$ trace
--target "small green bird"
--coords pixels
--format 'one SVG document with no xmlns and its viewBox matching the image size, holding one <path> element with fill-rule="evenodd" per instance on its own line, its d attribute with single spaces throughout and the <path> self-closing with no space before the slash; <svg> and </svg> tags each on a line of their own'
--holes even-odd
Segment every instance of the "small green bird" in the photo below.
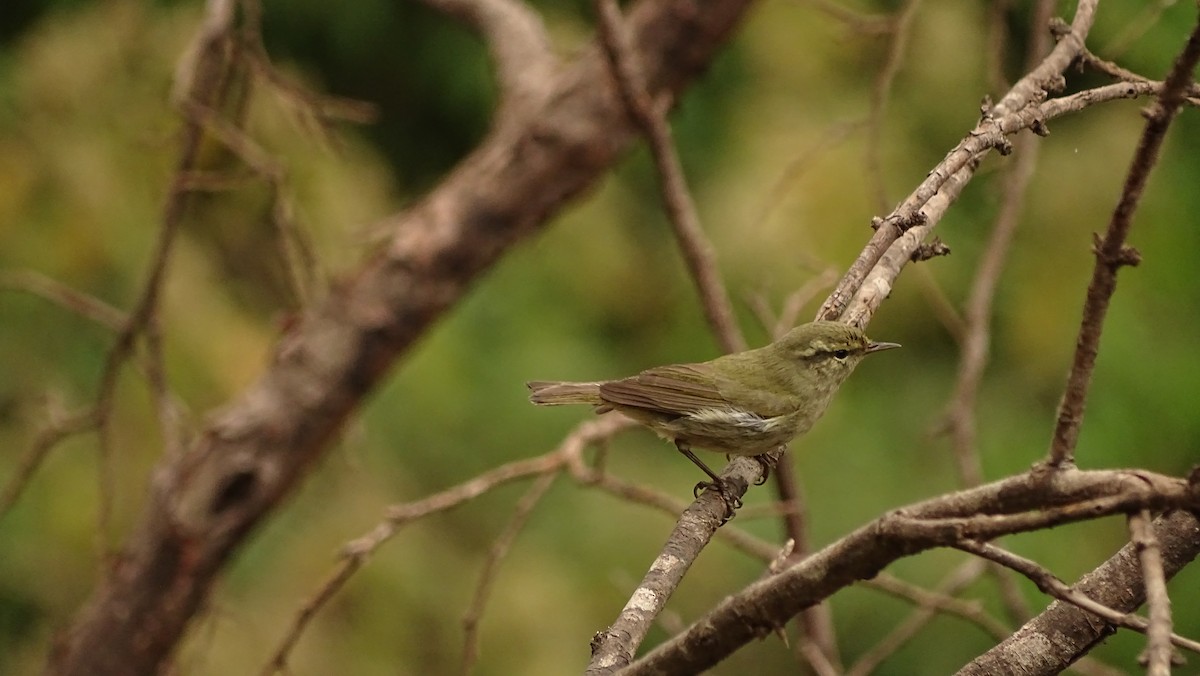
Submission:
<svg viewBox="0 0 1200 676">
<path fill-rule="evenodd" d="M 899 347 L 897 343 L 871 342 L 860 329 L 837 322 L 817 321 L 795 327 L 778 340 L 764 347 L 722 356 L 707 362 L 653 367 L 626 379 L 592 382 L 529 382 L 530 400 L 537 405 L 591 404 L 597 414 L 615 410 L 652 430 L 670 442 L 713 480 L 696 485 L 696 490 L 715 486 L 726 496 L 720 478 L 690 450 L 693 446 L 733 455 L 756 456 L 770 451 L 807 432 L 824 412 L 838 388 L 867 354 Z"/>
</svg>

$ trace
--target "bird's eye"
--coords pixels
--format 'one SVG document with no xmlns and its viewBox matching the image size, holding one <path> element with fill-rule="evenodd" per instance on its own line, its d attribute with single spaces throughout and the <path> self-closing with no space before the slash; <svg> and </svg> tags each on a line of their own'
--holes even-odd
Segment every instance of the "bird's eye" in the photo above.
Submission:
<svg viewBox="0 0 1200 676">
<path fill-rule="evenodd" d="M 848 357 L 849 351 L 845 349 L 834 350 L 833 355 L 837 360 L 843 360 Z"/>
</svg>

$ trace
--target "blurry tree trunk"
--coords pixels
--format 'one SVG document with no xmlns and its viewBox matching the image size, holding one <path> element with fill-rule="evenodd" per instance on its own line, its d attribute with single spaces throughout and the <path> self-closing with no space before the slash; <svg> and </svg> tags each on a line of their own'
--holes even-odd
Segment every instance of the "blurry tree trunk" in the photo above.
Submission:
<svg viewBox="0 0 1200 676">
<path fill-rule="evenodd" d="M 48 674 L 151 674 L 163 671 L 192 617 L 207 599 L 213 582 L 254 528 L 280 504 L 335 440 L 342 426 L 405 351 L 469 290 L 470 284 L 516 243 L 535 232 L 608 169 L 632 141 L 631 127 L 598 50 L 592 47 L 571 64 L 497 62 L 500 81 L 514 82 L 486 140 L 422 200 L 387 223 L 388 241 L 295 322 L 278 341 L 269 367 L 257 383 L 214 413 L 180 456 L 165 454 L 150 482 L 143 512 L 110 572 L 56 643 Z M 652 94 L 673 101 L 707 66 L 748 7 L 748 0 L 646 0 L 630 8 L 629 27 Z M 486 18 L 468 17 L 492 41 Z M 547 76 L 539 81 L 518 78 L 522 69 Z"/>
</svg>

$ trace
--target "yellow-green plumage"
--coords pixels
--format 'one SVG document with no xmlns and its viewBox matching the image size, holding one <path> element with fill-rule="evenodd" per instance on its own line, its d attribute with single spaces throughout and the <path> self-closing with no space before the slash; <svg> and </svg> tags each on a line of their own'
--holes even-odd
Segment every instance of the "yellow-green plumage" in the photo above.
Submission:
<svg viewBox="0 0 1200 676">
<path fill-rule="evenodd" d="M 863 357 L 870 353 L 899 346 L 893 343 L 872 343 L 860 329 L 834 322 L 820 321 L 797 326 L 777 341 L 766 346 L 700 363 L 655 367 L 621 380 L 579 383 L 530 381 L 531 402 L 541 405 L 590 404 L 600 413 L 616 410 L 653 430 L 695 460 L 689 449 L 693 446 L 734 455 L 762 455 L 806 432 L 825 411 L 833 395 Z"/>
</svg>

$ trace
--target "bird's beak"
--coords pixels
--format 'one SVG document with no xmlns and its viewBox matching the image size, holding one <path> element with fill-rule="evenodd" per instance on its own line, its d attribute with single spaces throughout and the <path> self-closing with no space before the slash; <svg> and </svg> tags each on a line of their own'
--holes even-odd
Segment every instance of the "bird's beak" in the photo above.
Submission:
<svg viewBox="0 0 1200 676">
<path fill-rule="evenodd" d="M 901 347 L 901 345 L 897 343 L 885 342 L 872 342 L 867 345 L 866 353 L 870 353 L 892 349 Z"/>
</svg>

